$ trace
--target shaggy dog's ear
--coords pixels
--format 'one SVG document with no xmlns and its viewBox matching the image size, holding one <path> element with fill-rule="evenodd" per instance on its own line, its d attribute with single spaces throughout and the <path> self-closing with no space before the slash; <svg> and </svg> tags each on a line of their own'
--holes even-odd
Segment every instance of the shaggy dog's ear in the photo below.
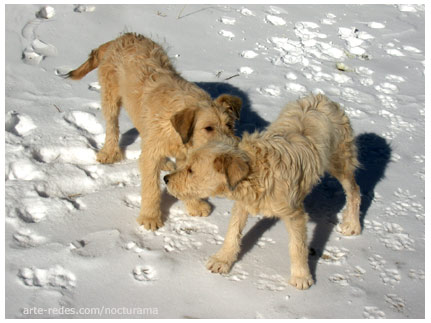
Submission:
<svg viewBox="0 0 431 323">
<path fill-rule="evenodd" d="M 240 111 L 242 106 L 242 102 L 241 98 L 227 94 L 222 94 L 213 101 L 221 105 L 226 108 L 226 109 L 235 119 L 239 119 L 240 115 Z"/>
<path fill-rule="evenodd" d="M 187 108 L 172 116 L 170 120 L 173 127 L 177 131 L 181 138 L 183 143 L 184 144 L 188 143 L 193 133 L 195 124 L 195 120 L 196 110 L 191 108 Z"/>
<path fill-rule="evenodd" d="M 214 166 L 215 170 L 226 175 L 227 182 L 230 190 L 233 191 L 240 182 L 248 175 L 249 171 L 249 165 L 247 161 L 243 157 L 227 153 L 219 155 L 215 158 L 214 162 Z"/>
</svg>

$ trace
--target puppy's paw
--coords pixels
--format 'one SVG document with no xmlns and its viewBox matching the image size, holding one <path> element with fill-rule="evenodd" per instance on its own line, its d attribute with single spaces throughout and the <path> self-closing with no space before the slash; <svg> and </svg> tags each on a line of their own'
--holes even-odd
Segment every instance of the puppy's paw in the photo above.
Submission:
<svg viewBox="0 0 431 323">
<path fill-rule="evenodd" d="M 97 154 L 97 161 L 103 164 L 111 164 L 120 161 L 124 158 L 124 154 L 123 153 L 119 147 L 115 147 L 117 148 L 110 150 L 104 149 L 102 148 Z"/>
<path fill-rule="evenodd" d="M 310 274 L 306 276 L 291 276 L 289 280 L 289 284 L 300 290 L 308 289 L 314 282 Z"/>
<path fill-rule="evenodd" d="M 348 236 L 358 235 L 361 234 L 361 226 L 359 222 L 357 221 L 352 221 L 344 220 L 339 226 L 339 230 L 343 235 Z"/>
<path fill-rule="evenodd" d="M 156 217 L 152 218 L 146 217 L 142 215 L 140 215 L 137 220 L 137 221 L 139 225 L 143 225 L 146 230 L 156 231 L 158 229 L 163 226 L 163 223 L 160 217 Z"/>
<path fill-rule="evenodd" d="M 163 171 L 172 172 L 176 170 L 176 166 L 175 162 L 172 161 L 168 159 L 166 159 L 163 163 L 161 167 L 162 172 Z"/>
<path fill-rule="evenodd" d="M 225 274 L 229 272 L 233 262 L 228 260 L 224 259 L 223 260 L 215 255 L 209 258 L 206 266 L 208 270 L 209 270 L 214 273 L 216 273 Z"/>
<path fill-rule="evenodd" d="M 207 202 L 203 200 L 191 200 L 186 202 L 187 212 L 188 210 L 189 215 L 193 216 L 206 217 L 210 214 L 211 210 L 211 205 Z"/>
</svg>

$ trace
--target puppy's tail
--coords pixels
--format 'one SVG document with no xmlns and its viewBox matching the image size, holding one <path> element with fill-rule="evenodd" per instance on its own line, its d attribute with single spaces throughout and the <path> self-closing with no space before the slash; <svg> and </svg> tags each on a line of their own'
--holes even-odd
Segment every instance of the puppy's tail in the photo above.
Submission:
<svg viewBox="0 0 431 323">
<path fill-rule="evenodd" d="M 111 41 L 102 45 L 98 48 L 91 51 L 88 59 L 80 66 L 76 69 L 71 71 L 64 75 L 65 78 L 70 78 L 74 80 L 79 80 L 83 78 L 87 74 L 98 67 L 100 62 L 102 59 L 106 51 L 109 47 L 113 41 Z"/>
</svg>

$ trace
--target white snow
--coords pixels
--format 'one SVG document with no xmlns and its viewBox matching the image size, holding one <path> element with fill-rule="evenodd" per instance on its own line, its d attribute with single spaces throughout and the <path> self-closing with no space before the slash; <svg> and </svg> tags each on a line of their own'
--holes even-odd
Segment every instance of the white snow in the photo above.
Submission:
<svg viewBox="0 0 431 323">
<path fill-rule="evenodd" d="M 248 75 L 253 73 L 254 72 L 252 68 L 247 66 L 243 66 L 239 68 L 238 71 L 243 74 Z"/>
<path fill-rule="evenodd" d="M 235 37 L 235 34 L 233 32 L 226 30 L 220 30 L 219 33 L 220 35 L 228 38 L 231 39 Z"/>
<path fill-rule="evenodd" d="M 275 85 L 269 85 L 266 87 L 262 87 L 264 88 L 259 89 L 259 93 L 260 92 L 265 95 L 273 96 L 277 97 L 278 96 L 281 94 L 281 88 Z"/>
<path fill-rule="evenodd" d="M 54 17 L 55 13 L 55 9 L 53 7 L 49 6 L 46 6 L 41 8 L 38 14 L 38 16 L 45 19 L 49 19 Z"/>
<path fill-rule="evenodd" d="M 230 17 L 225 16 L 220 18 L 220 22 L 224 23 L 222 24 L 231 25 L 235 25 L 236 21 L 236 19 L 232 17 Z"/>
<path fill-rule="evenodd" d="M 278 16 L 272 15 L 267 15 L 266 17 L 266 21 L 267 21 L 273 25 L 278 26 L 282 26 L 286 24 L 286 21 L 282 18 Z"/>
<path fill-rule="evenodd" d="M 252 11 L 247 8 L 241 8 L 239 11 L 242 15 L 247 16 L 254 16 L 256 15 L 252 12 L 254 11 Z"/>
<path fill-rule="evenodd" d="M 259 54 L 252 50 L 246 50 L 241 53 L 241 56 L 245 58 L 252 59 L 259 55 Z"/>
<path fill-rule="evenodd" d="M 400 319 L 425 318 L 425 5 L 334 5 L 304 4 L 300 5 L 225 4 L 86 5 L 5 5 L 5 213 L 5 318 L 331 318 L 379 318 Z M 287 232 L 282 222 L 258 217 L 250 218 L 244 232 L 239 259 L 227 275 L 212 274 L 205 267 L 206 260 L 221 247 L 227 228 L 233 202 L 220 198 L 211 198 L 214 209 L 207 219 L 188 216 L 182 203 L 164 191 L 161 206 L 166 224 L 156 232 L 149 232 L 137 225 L 141 196 L 138 163 L 141 139 L 124 110 L 120 116 L 121 143 L 127 159 L 112 165 L 102 165 L 96 162 L 96 153 L 103 146 L 105 125 L 100 102 L 100 87 L 95 70 L 78 82 L 60 77 L 84 62 L 92 49 L 118 36 L 125 31 L 142 33 L 163 45 L 180 73 L 191 81 L 198 82 L 216 96 L 223 88 L 242 96 L 244 105 L 237 131 L 261 129 L 276 118 L 285 103 L 311 93 L 324 93 L 345 108 L 356 134 L 361 165 L 356 175 L 362 194 L 362 235 L 352 238 L 336 232 L 346 198 L 336 180 L 326 176 L 307 198 L 305 205 L 310 217 L 308 226 L 309 260 L 315 283 L 309 290 L 299 291 L 288 284 L 290 263 Z"/>
<path fill-rule="evenodd" d="M 387 54 L 394 56 L 405 56 L 400 50 L 392 48 L 390 48 L 386 50 Z"/>
<path fill-rule="evenodd" d="M 93 12 L 96 8 L 95 6 L 87 5 L 76 5 L 75 9 L 74 10 L 74 11 L 79 13 L 86 12 Z"/>
<path fill-rule="evenodd" d="M 370 22 L 369 24 L 368 22 L 368 27 L 375 29 L 380 29 L 385 28 L 385 25 L 383 23 L 375 22 Z"/>
<path fill-rule="evenodd" d="M 5 127 L 6 131 L 16 133 L 14 134 L 24 136 L 30 133 L 33 129 L 37 128 L 36 126 L 30 117 L 12 110 L 13 111 L 8 111 L 5 118 Z"/>
</svg>

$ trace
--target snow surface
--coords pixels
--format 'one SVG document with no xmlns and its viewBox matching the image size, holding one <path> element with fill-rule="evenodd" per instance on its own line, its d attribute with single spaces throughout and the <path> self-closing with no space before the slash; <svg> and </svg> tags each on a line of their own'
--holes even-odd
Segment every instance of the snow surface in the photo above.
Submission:
<svg viewBox="0 0 431 323">
<path fill-rule="evenodd" d="M 425 154 L 424 150 L 425 80 L 425 5 L 216 5 L 49 5 L 6 5 L 5 10 L 5 242 L 6 318 L 83 318 L 106 317 L 185 318 L 425 318 Z M 310 266 L 316 282 L 309 290 L 299 291 L 287 284 L 290 262 L 287 249 L 288 237 L 284 224 L 270 219 L 250 218 L 246 228 L 239 259 L 228 275 L 211 274 L 205 267 L 206 259 L 220 248 L 227 228 L 232 202 L 224 199 L 209 199 L 215 209 L 207 219 L 187 216 L 183 204 L 164 192 L 161 208 L 166 219 L 164 227 L 155 233 L 139 228 L 136 223 L 140 202 L 140 180 L 137 162 L 140 152 L 140 138 L 125 113 L 120 117 L 121 143 L 125 148 L 127 159 L 115 165 L 98 165 L 94 156 L 104 142 L 104 128 L 96 71 L 80 81 L 64 80 L 58 75 L 80 66 L 92 49 L 126 31 L 142 33 L 164 45 L 178 70 L 189 80 L 197 82 L 214 96 L 226 90 L 245 99 L 237 132 L 260 130 L 276 118 L 283 104 L 309 93 L 324 93 L 344 106 L 356 132 L 362 168 L 356 173 L 363 197 L 362 210 L 363 235 L 353 238 L 344 237 L 337 232 L 336 225 L 345 201 L 340 184 L 326 176 L 306 200 L 309 215 Z"/>
</svg>

